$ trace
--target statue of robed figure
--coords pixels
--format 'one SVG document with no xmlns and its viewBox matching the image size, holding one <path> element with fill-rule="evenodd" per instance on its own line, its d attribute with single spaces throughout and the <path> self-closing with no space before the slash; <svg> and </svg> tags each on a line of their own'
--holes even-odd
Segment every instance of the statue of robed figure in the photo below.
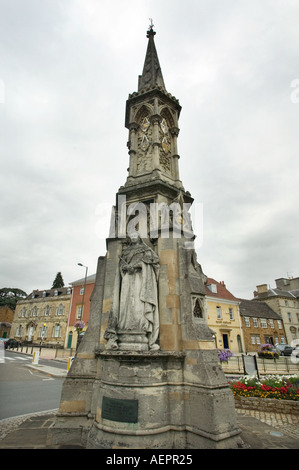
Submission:
<svg viewBox="0 0 299 470">
<path fill-rule="evenodd" d="M 159 257 L 149 246 L 144 243 L 137 232 L 130 235 L 130 240 L 128 245 L 124 247 L 119 260 L 119 268 L 116 276 L 112 309 L 110 314 L 106 331 L 104 336 L 108 341 L 106 345 L 106 349 L 158 350 L 160 346 L 156 343 L 158 338 L 159 330 L 158 293 L 157 285 L 159 273 Z"/>
</svg>

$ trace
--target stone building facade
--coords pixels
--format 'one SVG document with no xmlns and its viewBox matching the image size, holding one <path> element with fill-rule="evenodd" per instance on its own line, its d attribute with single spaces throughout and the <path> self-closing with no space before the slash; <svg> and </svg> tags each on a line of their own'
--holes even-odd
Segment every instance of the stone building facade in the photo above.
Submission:
<svg viewBox="0 0 299 470">
<path fill-rule="evenodd" d="M 263 302 L 259 302 L 255 300 L 249 300 L 241 299 L 240 308 L 240 312 L 246 352 L 255 352 L 260 351 L 261 344 L 282 344 L 286 343 L 286 335 L 282 319 L 279 314 L 274 311 L 270 306 Z"/>
<path fill-rule="evenodd" d="M 254 298 L 259 301 L 264 302 L 272 308 L 280 317 L 283 322 L 285 330 L 287 344 L 291 344 L 295 340 L 299 339 L 299 300 L 293 292 L 277 288 L 268 288 L 267 284 L 263 284 L 258 286 L 257 287 L 257 291 L 254 292 L 255 297 Z"/>
<path fill-rule="evenodd" d="M 10 336 L 11 326 L 14 316 L 14 312 L 10 307 L 6 306 L 2 306 L 1 308 L 0 306 L 0 338 L 9 338 Z"/>
<path fill-rule="evenodd" d="M 15 312 L 11 330 L 11 337 L 16 339 L 22 342 L 26 342 L 34 344 L 39 344 L 63 347 L 69 318 L 72 289 L 71 287 L 64 287 L 62 288 L 43 290 L 34 290 L 26 299 L 18 301 Z"/>
</svg>

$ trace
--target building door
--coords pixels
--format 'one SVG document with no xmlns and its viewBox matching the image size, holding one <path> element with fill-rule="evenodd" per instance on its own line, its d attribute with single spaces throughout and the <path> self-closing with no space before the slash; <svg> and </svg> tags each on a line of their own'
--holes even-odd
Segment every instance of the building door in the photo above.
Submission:
<svg viewBox="0 0 299 470">
<path fill-rule="evenodd" d="M 226 334 L 221 335 L 223 336 L 223 347 L 226 349 L 230 348 L 229 347 L 228 335 Z"/>
<path fill-rule="evenodd" d="M 67 348 L 71 348 L 72 340 L 73 336 L 73 332 L 71 331 L 69 334 L 68 339 Z"/>
<path fill-rule="evenodd" d="M 265 336 L 265 341 L 266 343 L 274 345 L 273 338 L 272 336 Z"/>
<path fill-rule="evenodd" d="M 238 349 L 239 352 L 243 352 L 242 342 L 241 339 L 240 335 L 237 335 L 237 339 Z"/>
<path fill-rule="evenodd" d="M 32 337 L 34 333 L 34 327 L 31 325 L 28 330 L 28 341 L 31 341 L 32 339 Z"/>
</svg>

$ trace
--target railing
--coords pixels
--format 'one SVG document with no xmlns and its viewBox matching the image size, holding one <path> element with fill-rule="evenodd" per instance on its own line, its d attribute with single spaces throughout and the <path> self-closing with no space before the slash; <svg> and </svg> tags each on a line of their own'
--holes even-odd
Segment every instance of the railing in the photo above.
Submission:
<svg viewBox="0 0 299 470">
<path fill-rule="evenodd" d="M 75 355 L 76 351 L 76 348 L 68 349 L 64 349 L 60 347 L 55 347 L 55 344 L 51 347 L 44 345 L 41 346 L 29 344 L 23 344 L 16 347 L 9 348 L 9 349 L 23 353 L 33 355 L 34 352 L 39 351 L 41 357 L 54 359 L 57 358 L 67 358 Z"/>
<path fill-rule="evenodd" d="M 290 356 L 281 356 L 277 359 L 269 359 L 261 358 L 257 357 L 257 365 L 259 374 L 275 374 L 280 375 L 299 374 L 299 360 L 294 360 L 294 358 Z M 243 365 L 242 356 L 237 355 L 229 358 L 227 362 L 223 362 L 221 363 L 223 371 L 226 373 L 237 373 L 244 374 L 244 369 Z"/>
</svg>

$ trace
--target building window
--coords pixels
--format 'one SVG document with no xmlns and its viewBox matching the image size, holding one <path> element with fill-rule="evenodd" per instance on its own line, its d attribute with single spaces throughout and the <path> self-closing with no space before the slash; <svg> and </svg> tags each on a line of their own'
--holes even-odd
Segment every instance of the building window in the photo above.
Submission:
<svg viewBox="0 0 299 470">
<path fill-rule="evenodd" d="M 222 317 L 221 312 L 221 308 L 222 307 L 218 306 L 216 308 L 217 315 L 217 319 L 221 319 Z"/>
<path fill-rule="evenodd" d="M 279 339 L 278 336 L 275 336 L 275 344 L 278 344 L 279 343 Z"/>
<path fill-rule="evenodd" d="M 34 317 L 38 316 L 37 315 L 37 311 L 38 311 L 37 307 L 34 307 L 32 315 Z"/>
<path fill-rule="evenodd" d="M 84 287 L 81 287 L 80 290 L 80 295 L 83 295 L 84 293 Z"/>
<path fill-rule="evenodd" d="M 259 327 L 258 320 L 257 318 L 253 317 L 253 326 L 255 327 Z"/>
<path fill-rule="evenodd" d="M 76 317 L 77 319 L 81 319 L 82 317 L 82 306 L 78 306 L 77 308 L 77 312 Z"/>
<path fill-rule="evenodd" d="M 16 335 L 17 337 L 21 337 L 22 335 L 22 329 L 23 329 L 22 325 L 19 325 L 16 331 Z"/>
<path fill-rule="evenodd" d="M 57 288 L 54 292 L 54 296 L 58 296 L 58 291 Z"/>
<path fill-rule="evenodd" d="M 63 315 L 64 311 L 63 305 L 61 304 L 60 304 L 57 310 L 57 315 Z"/>
<path fill-rule="evenodd" d="M 281 329 L 282 329 L 282 324 L 281 320 L 277 320 L 278 328 Z"/>
<path fill-rule="evenodd" d="M 274 328 L 274 324 L 273 319 L 269 319 L 269 323 L 271 328 Z"/>
<path fill-rule="evenodd" d="M 45 316 L 49 316 L 50 312 L 50 308 L 48 304 L 45 308 L 44 313 Z"/>
<path fill-rule="evenodd" d="M 46 325 L 43 325 L 39 330 L 39 337 L 43 339 L 47 337 L 47 329 L 48 329 Z"/>
<path fill-rule="evenodd" d="M 285 306 L 289 307 L 288 306 L 288 302 L 289 301 L 285 300 Z"/>
<path fill-rule="evenodd" d="M 291 332 L 292 339 L 294 340 L 298 339 L 297 338 L 296 332 Z"/>
<path fill-rule="evenodd" d="M 217 285 L 215 284 L 208 284 L 207 286 L 212 293 L 217 293 Z"/>
<path fill-rule="evenodd" d="M 291 324 L 292 322 L 292 317 L 290 312 L 287 313 L 288 319 L 288 320 Z"/>
<path fill-rule="evenodd" d="M 299 322 L 299 313 L 297 313 L 297 322 Z"/>
<path fill-rule="evenodd" d="M 24 307 L 21 311 L 21 315 L 19 316 L 24 317 L 26 316 L 26 308 Z"/>
<path fill-rule="evenodd" d="M 233 309 L 234 308 L 229 308 L 229 316 L 230 320 L 234 320 Z"/>
<path fill-rule="evenodd" d="M 57 323 L 53 328 L 52 337 L 57 338 L 61 336 L 61 327 L 59 323 Z"/>
<path fill-rule="evenodd" d="M 256 344 L 260 344 L 260 336 L 258 335 L 251 335 L 251 343 L 252 345 Z"/>
<path fill-rule="evenodd" d="M 245 326 L 248 327 L 250 327 L 250 318 L 248 317 L 244 317 L 245 322 Z"/>
<path fill-rule="evenodd" d="M 267 323 L 266 319 L 262 318 L 260 319 L 261 323 L 261 327 L 263 328 L 267 328 Z"/>
</svg>

